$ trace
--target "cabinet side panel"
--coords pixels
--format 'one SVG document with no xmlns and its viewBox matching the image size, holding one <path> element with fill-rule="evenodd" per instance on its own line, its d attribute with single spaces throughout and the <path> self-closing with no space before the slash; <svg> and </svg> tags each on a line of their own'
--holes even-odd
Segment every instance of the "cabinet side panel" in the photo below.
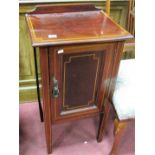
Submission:
<svg viewBox="0 0 155 155">
<path fill-rule="evenodd" d="M 52 136 L 51 119 L 51 111 L 50 94 L 50 90 L 49 85 L 50 87 L 49 74 L 49 63 L 48 48 L 44 47 L 41 47 L 40 50 L 41 69 L 42 87 L 43 104 L 44 118 L 45 124 L 44 122 L 45 127 L 45 131 L 46 141 L 48 153 L 51 153 L 52 151 Z"/>
</svg>

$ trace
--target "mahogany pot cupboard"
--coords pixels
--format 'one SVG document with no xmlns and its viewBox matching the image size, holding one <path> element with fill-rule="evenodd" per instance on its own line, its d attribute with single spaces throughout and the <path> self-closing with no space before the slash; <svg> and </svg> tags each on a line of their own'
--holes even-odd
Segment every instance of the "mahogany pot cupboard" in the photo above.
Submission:
<svg viewBox="0 0 155 155">
<path fill-rule="evenodd" d="M 66 5 L 48 5 L 38 6 L 35 10 L 28 14 L 26 14 L 26 18 L 31 38 L 33 48 L 39 47 L 40 54 L 41 74 L 41 78 L 43 94 L 43 109 L 45 129 L 45 133 L 48 153 L 52 153 L 52 125 L 55 124 L 67 121 L 75 120 L 93 116 L 100 115 L 101 119 L 100 124 L 103 124 L 104 116 L 103 110 L 105 105 L 112 95 L 115 84 L 115 78 L 117 74 L 125 40 L 132 38 L 132 35 L 117 24 L 105 13 L 101 9 L 97 9 L 93 4 L 68 4 Z M 98 142 L 102 140 L 103 130 L 102 125 L 99 125 L 98 135 L 97 138 Z"/>
</svg>

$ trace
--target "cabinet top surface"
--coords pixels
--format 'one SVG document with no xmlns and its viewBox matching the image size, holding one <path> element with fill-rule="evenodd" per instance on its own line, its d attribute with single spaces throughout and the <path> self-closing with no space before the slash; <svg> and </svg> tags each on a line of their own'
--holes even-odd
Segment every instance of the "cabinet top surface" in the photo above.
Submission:
<svg viewBox="0 0 155 155">
<path fill-rule="evenodd" d="M 95 8 L 95 6 L 90 4 L 73 4 L 71 5 L 55 5 L 49 6 L 51 5 L 38 6 L 35 11 L 32 12 L 28 14 L 26 14 L 26 18 L 28 25 L 29 30 L 31 37 L 32 42 L 32 46 L 38 46 L 53 45 L 64 44 L 79 43 L 83 43 L 103 41 L 112 41 L 125 40 L 133 37 L 132 36 L 132 35 L 113 21 L 112 19 L 108 17 L 106 13 L 105 13 L 100 9 Z"/>
</svg>

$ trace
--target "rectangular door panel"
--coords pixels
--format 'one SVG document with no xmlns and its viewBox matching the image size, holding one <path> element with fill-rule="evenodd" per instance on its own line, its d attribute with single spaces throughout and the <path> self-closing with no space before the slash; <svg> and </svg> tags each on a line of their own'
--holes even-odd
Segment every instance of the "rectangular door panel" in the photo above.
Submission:
<svg viewBox="0 0 155 155">
<path fill-rule="evenodd" d="M 62 111 L 85 107 L 96 105 L 96 101 L 97 85 L 99 78 L 99 72 L 101 69 L 101 65 L 103 58 L 103 53 L 101 52 L 95 52 L 97 53 L 91 52 L 83 52 L 85 53 L 75 54 L 69 54 L 63 55 L 63 82 L 63 104 Z"/>
</svg>

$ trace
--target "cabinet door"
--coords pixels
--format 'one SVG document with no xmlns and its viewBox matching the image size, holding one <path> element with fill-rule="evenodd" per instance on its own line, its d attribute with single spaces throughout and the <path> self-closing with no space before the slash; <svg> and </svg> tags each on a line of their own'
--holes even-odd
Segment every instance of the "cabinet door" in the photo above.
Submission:
<svg viewBox="0 0 155 155">
<path fill-rule="evenodd" d="M 109 73 L 110 67 L 112 60 L 112 54 L 114 50 L 114 45 L 109 43 L 110 44 L 101 44 L 89 45 L 73 46 L 55 47 L 49 49 L 50 74 L 51 92 L 52 96 L 51 99 L 53 118 L 54 120 L 67 119 L 71 119 L 93 115 L 98 113 L 102 110 L 102 106 L 105 94 L 106 88 L 108 84 L 109 78 Z"/>
</svg>

